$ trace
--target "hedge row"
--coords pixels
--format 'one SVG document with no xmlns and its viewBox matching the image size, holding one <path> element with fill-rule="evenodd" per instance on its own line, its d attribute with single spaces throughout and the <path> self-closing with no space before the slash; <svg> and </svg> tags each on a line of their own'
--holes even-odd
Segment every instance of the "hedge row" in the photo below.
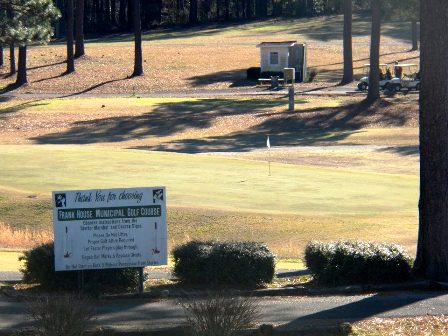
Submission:
<svg viewBox="0 0 448 336">
<path fill-rule="evenodd" d="M 20 258 L 24 263 L 22 270 L 24 282 L 29 283 L 39 283 L 43 288 L 51 290 L 74 290 L 78 289 L 78 273 L 75 271 L 55 271 L 54 254 L 54 243 L 50 242 L 36 247 L 24 253 Z M 137 288 L 138 284 L 138 268 L 123 268 L 119 269 L 84 270 L 84 286 L 85 291 L 94 293 L 107 292 L 121 292 Z"/>
<path fill-rule="evenodd" d="M 411 259 L 406 253 L 402 247 L 394 244 L 390 244 L 356 241 L 340 241 L 338 242 L 325 243 L 319 242 L 311 242 L 306 246 L 305 253 L 305 259 L 307 267 L 313 274 L 316 280 L 324 284 L 333 285 L 389 283 L 406 281 L 410 277 L 411 265 Z"/>
<path fill-rule="evenodd" d="M 241 242 L 193 241 L 176 247 L 173 252 L 174 264 L 174 273 L 182 282 L 192 284 L 228 285 L 253 287 L 272 282 L 275 272 L 275 257 L 266 245 L 258 242 Z"/>
</svg>

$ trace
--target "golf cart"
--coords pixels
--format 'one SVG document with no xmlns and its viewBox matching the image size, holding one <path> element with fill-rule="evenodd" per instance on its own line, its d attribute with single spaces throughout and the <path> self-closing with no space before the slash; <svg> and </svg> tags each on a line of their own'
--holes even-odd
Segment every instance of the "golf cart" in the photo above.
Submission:
<svg viewBox="0 0 448 336">
<path fill-rule="evenodd" d="M 392 80 L 392 76 L 388 67 L 387 64 L 380 64 L 379 66 L 380 80 L 380 89 L 384 89 L 388 83 Z M 363 91 L 367 90 L 369 83 L 369 78 L 370 77 L 366 76 L 361 78 L 357 85 L 359 90 Z M 363 68 L 363 72 L 367 74 L 369 73 L 370 65 L 371 64 L 365 64 Z"/>
<path fill-rule="evenodd" d="M 403 89 L 407 89 L 408 91 L 413 90 L 420 90 L 420 76 L 418 66 L 414 64 L 398 64 L 398 63 L 394 65 L 394 78 L 386 85 L 386 89 L 397 92 Z"/>
</svg>

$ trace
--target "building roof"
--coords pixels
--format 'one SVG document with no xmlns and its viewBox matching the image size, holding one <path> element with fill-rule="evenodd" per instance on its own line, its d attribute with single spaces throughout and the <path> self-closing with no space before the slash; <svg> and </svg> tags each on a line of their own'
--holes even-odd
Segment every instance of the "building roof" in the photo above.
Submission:
<svg viewBox="0 0 448 336">
<path fill-rule="evenodd" d="M 298 41 L 281 41 L 279 42 L 263 42 L 257 45 L 257 47 L 290 47 L 294 45 Z"/>
</svg>

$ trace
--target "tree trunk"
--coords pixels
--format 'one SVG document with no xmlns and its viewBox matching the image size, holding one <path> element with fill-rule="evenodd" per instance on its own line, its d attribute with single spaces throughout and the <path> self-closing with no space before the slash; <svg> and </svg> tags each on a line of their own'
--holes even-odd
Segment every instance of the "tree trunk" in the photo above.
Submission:
<svg viewBox="0 0 448 336">
<path fill-rule="evenodd" d="M 380 98 L 379 75 L 379 64 L 380 42 L 381 15 L 381 0 L 371 0 L 372 23 L 371 32 L 370 60 L 369 84 L 367 100 L 370 102 L 374 102 Z"/>
<path fill-rule="evenodd" d="M 19 46 L 18 63 L 18 69 L 17 76 L 15 84 L 19 86 L 23 85 L 27 83 L 27 64 L 26 66 L 27 60 L 26 61 L 27 55 L 27 47 L 25 46 Z"/>
<path fill-rule="evenodd" d="M 75 58 L 79 58 L 85 54 L 84 43 L 84 27 L 83 29 L 84 23 L 84 0 L 76 0 L 75 29 L 76 42 L 75 45 Z"/>
<path fill-rule="evenodd" d="M 411 25 L 412 42 L 412 46 L 411 51 L 419 50 L 418 49 L 418 29 L 417 22 L 416 20 L 412 20 Z"/>
<path fill-rule="evenodd" d="M 126 0 L 120 0 L 119 5 L 119 23 L 122 28 L 126 27 L 127 26 L 126 15 L 126 9 L 127 5 Z"/>
<path fill-rule="evenodd" d="M 344 63 L 343 76 L 341 84 L 347 84 L 353 82 L 353 63 L 352 40 L 352 0 L 344 0 L 344 14 L 343 49 L 343 53 Z"/>
<path fill-rule="evenodd" d="M 66 74 L 71 73 L 75 71 L 74 58 L 74 45 L 73 47 L 74 39 L 74 35 L 73 31 L 74 27 L 73 0 L 66 0 L 66 29 L 67 51 L 67 65 Z"/>
<path fill-rule="evenodd" d="M 133 4 L 132 3 L 133 15 L 133 23 L 135 39 L 134 65 L 134 71 L 132 76 L 138 76 L 143 75 L 142 49 L 141 23 L 140 0 L 132 0 Z"/>
<path fill-rule="evenodd" d="M 118 25 L 116 17 L 116 0 L 112 0 L 111 3 L 111 19 L 110 17 L 111 24 L 113 27 L 117 27 Z"/>
<path fill-rule="evenodd" d="M 0 43 L 0 67 L 3 67 L 4 63 L 4 53 L 3 44 Z"/>
<path fill-rule="evenodd" d="M 430 279 L 448 281 L 448 195 L 447 191 L 448 185 L 448 83 L 446 79 L 448 75 L 448 17 L 448 2 L 444 0 L 426 0 L 421 2 L 421 77 L 422 83 L 420 95 L 420 190 L 419 213 L 419 231 L 416 260 L 414 266 L 416 273 Z"/>
<path fill-rule="evenodd" d="M 103 2 L 103 14 L 105 25 L 106 30 L 109 30 L 111 25 L 111 2 L 110 0 L 106 0 L 104 1 Z"/>
<path fill-rule="evenodd" d="M 283 14 L 283 6 L 281 1 L 272 0 L 272 16 L 276 17 L 284 15 Z"/>
<path fill-rule="evenodd" d="M 133 29 L 133 23 L 134 19 L 133 18 L 134 12 L 133 8 L 134 2 L 134 0 L 130 0 L 128 1 L 127 12 L 127 28 L 129 29 Z"/>
<path fill-rule="evenodd" d="M 15 47 L 14 42 L 11 42 L 10 45 L 10 49 L 9 47 L 10 53 L 10 76 L 15 75 L 16 73 L 15 55 Z"/>
<path fill-rule="evenodd" d="M 198 4 L 197 0 L 190 0 L 189 17 L 189 24 L 192 25 L 197 24 L 198 22 Z"/>
</svg>

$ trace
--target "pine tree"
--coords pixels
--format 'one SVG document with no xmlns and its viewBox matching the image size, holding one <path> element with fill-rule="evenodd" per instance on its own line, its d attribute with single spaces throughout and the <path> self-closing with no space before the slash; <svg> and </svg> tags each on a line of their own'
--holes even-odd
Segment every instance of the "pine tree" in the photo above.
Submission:
<svg viewBox="0 0 448 336">
<path fill-rule="evenodd" d="M 26 46 L 32 43 L 48 43 L 53 33 L 51 23 L 60 17 L 60 13 L 54 5 L 52 0 L 0 0 L 0 8 L 4 8 L 10 15 L 2 18 L 0 22 L 0 42 L 9 43 L 11 46 L 15 44 L 19 46 L 18 76 L 17 76 L 16 85 L 21 85 L 27 83 L 26 52 Z"/>
</svg>

